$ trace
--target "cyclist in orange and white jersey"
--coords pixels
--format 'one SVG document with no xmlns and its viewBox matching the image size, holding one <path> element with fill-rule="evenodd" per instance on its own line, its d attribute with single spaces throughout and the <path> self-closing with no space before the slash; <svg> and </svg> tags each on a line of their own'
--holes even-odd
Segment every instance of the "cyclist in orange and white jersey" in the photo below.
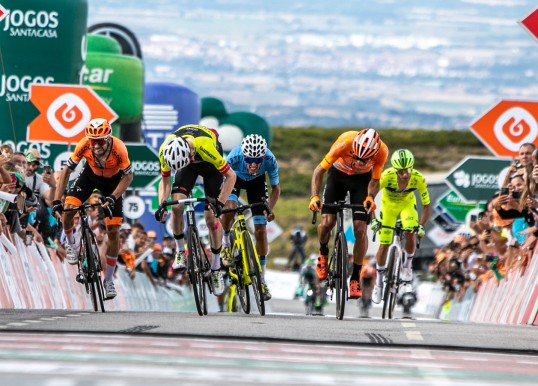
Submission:
<svg viewBox="0 0 538 386">
<path fill-rule="evenodd" d="M 328 259 L 330 234 L 336 223 L 336 209 L 323 207 L 320 198 L 320 190 L 325 172 L 329 172 L 323 194 L 323 203 L 335 203 L 345 199 L 349 191 L 351 204 L 363 205 L 362 209 L 353 211 L 353 229 L 356 241 L 353 250 L 354 263 L 350 281 L 349 298 L 358 298 L 362 296 L 359 279 L 362 263 L 368 246 L 367 235 L 367 222 L 370 214 L 375 208 L 374 198 L 379 190 L 379 181 L 383 168 L 388 156 L 388 148 L 381 140 L 377 132 L 372 128 L 359 131 L 349 131 L 340 135 L 324 158 L 314 171 L 311 183 L 311 196 L 309 208 L 312 212 L 321 210 L 322 217 L 318 229 L 318 235 L 320 247 L 316 272 L 319 279 L 324 280 L 328 274 Z"/>
<path fill-rule="evenodd" d="M 62 221 L 67 240 L 66 249 L 66 259 L 71 264 L 77 264 L 80 245 L 80 236 L 74 234 L 74 217 L 77 213 L 72 211 L 64 212 L 63 208 L 70 208 L 82 205 L 90 196 L 96 187 L 103 193 L 103 207 L 109 207 L 112 212 L 112 218 L 106 218 L 107 232 L 109 242 L 106 253 L 106 268 L 104 281 L 105 299 L 112 299 L 117 295 L 113 281 L 113 274 L 116 267 L 119 250 L 119 230 L 123 219 L 122 196 L 133 180 L 133 174 L 126 146 L 120 139 L 111 135 L 112 130 L 109 122 L 104 119 L 97 118 L 90 121 L 85 129 L 85 137 L 79 141 L 74 151 L 60 175 L 52 209 L 55 214 L 62 215 Z M 60 200 L 66 188 L 71 174 L 84 157 L 86 163 L 81 173 L 68 190 L 64 203 Z"/>
</svg>

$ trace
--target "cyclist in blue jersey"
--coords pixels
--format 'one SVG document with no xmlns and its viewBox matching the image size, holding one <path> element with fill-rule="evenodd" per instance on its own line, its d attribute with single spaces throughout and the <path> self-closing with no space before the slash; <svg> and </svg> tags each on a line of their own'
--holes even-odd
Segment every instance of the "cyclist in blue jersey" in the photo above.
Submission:
<svg viewBox="0 0 538 386">
<path fill-rule="evenodd" d="M 268 244 L 266 224 L 276 218 L 273 211 L 280 195 L 280 187 L 277 160 L 271 151 L 267 148 L 267 144 L 264 138 L 256 134 L 252 134 L 245 137 L 241 144 L 232 149 L 226 160 L 237 176 L 235 185 L 225 205 L 228 208 L 235 208 L 242 189 L 246 191 L 248 203 L 255 203 L 264 200 L 268 200 L 268 205 L 271 210 L 270 215 L 260 206 L 252 208 L 254 227 L 254 235 L 256 243 L 256 248 L 262 268 L 262 288 L 265 300 L 269 300 L 271 295 L 265 281 L 266 262 L 268 251 Z M 229 213 L 221 216 L 221 222 L 224 229 L 222 258 L 224 263 L 229 265 L 232 261 L 230 243 L 230 230 L 233 224 L 234 214 Z M 271 193 L 268 197 L 268 192 L 266 180 L 267 173 L 271 186 Z"/>
</svg>

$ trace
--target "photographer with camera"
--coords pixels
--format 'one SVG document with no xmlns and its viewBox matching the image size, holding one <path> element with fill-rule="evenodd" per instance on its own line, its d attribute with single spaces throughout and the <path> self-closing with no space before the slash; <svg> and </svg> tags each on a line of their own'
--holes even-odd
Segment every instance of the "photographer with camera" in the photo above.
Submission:
<svg viewBox="0 0 538 386">
<path fill-rule="evenodd" d="M 536 146 L 532 143 L 525 143 L 520 146 L 518 153 L 518 158 L 515 158 L 509 168 L 502 185 L 503 187 L 507 187 L 509 185 L 511 177 L 516 174 L 530 175 L 532 172 L 532 163 L 533 165 L 532 157 L 533 153 L 536 149 Z"/>
</svg>

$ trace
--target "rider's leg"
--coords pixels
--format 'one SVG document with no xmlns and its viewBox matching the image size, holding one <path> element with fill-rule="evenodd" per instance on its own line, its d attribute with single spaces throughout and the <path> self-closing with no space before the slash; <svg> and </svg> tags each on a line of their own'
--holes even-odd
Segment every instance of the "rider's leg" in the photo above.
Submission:
<svg viewBox="0 0 538 386">
<path fill-rule="evenodd" d="M 416 247 L 416 236 L 415 232 L 405 232 L 404 236 L 405 240 L 404 249 L 405 263 L 403 268 L 410 270 L 412 269 L 412 260 L 415 253 Z M 403 208 L 400 216 L 402 220 L 402 227 L 406 229 L 410 229 L 418 226 L 418 214 L 416 210 L 414 202 L 411 202 Z"/>
<path fill-rule="evenodd" d="M 209 240 L 211 248 L 212 255 L 212 259 L 211 270 L 219 270 L 221 266 L 220 261 L 220 254 L 222 243 L 222 228 L 219 221 L 215 216 L 212 211 L 207 208 L 204 212 L 205 219 L 209 232 Z"/>
<path fill-rule="evenodd" d="M 185 252 L 184 227 L 184 218 L 183 220 L 184 205 L 173 205 L 172 208 L 171 218 L 170 222 L 176 245 L 177 250 L 181 252 Z M 187 198 L 186 194 L 178 193 L 174 193 L 172 196 L 172 200 L 178 200 Z"/>
<path fill-rule="evenodd" d="M 376 270 L 377 272 L 375 285 L 382 286 L 386 268 L 386 263 L 387 253 L 389 248 L 389 244 L 380 244 L 376 256 Z"/>
<path fill-rule="evenodd" d="M 111 219 L 106 218 L 105 221 L 107 226 L 107 230 L 108 242 L 106 254 L 106 263 L 105 280 L 113 280 L 113 275 L 117 265 L 117 261 L 119 253 L 120 246 L 119 237 L 119 231 L 121 223 L 121 218 L 114 217 Z"/>
<path fill-rule="evenodd" d="M 360 274 L 362 267 L 362 262 L 368 248 L 367 229 L 367 225 L 365 221 L 357 220 L 353 220 L 353 227 L 355 239 L 356 240 L 354 245 L 353 252 L 353 270 L 351 276 L 351 280 L 359 280 Z"/>
<path fill-rule="evenodd" d="M 223 230 L 223 234 L 222 245 L 225 249 L 231 247 L 230 236 L 230 231 L 232 227 L 234 219 L 234 213 L 228 213 L 221 215 L 220 220 Z M 234 190 L 225 204 L 225 208 L 233 208 L 237 207 L 237 196 Z"/>
</svg>

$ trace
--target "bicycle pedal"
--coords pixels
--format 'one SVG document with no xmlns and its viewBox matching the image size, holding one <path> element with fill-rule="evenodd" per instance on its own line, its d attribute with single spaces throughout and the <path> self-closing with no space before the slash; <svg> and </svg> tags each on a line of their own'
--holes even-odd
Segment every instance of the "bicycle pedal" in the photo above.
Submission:
<svg viewBox="0 0 538 386">
<path fill-rule="evenodd" d="M 80 274 L 77 274 L 76 279 L 77 282 L 81 284 L 84 284 L 85 282 L 84 275 Z"/>
</svg>

